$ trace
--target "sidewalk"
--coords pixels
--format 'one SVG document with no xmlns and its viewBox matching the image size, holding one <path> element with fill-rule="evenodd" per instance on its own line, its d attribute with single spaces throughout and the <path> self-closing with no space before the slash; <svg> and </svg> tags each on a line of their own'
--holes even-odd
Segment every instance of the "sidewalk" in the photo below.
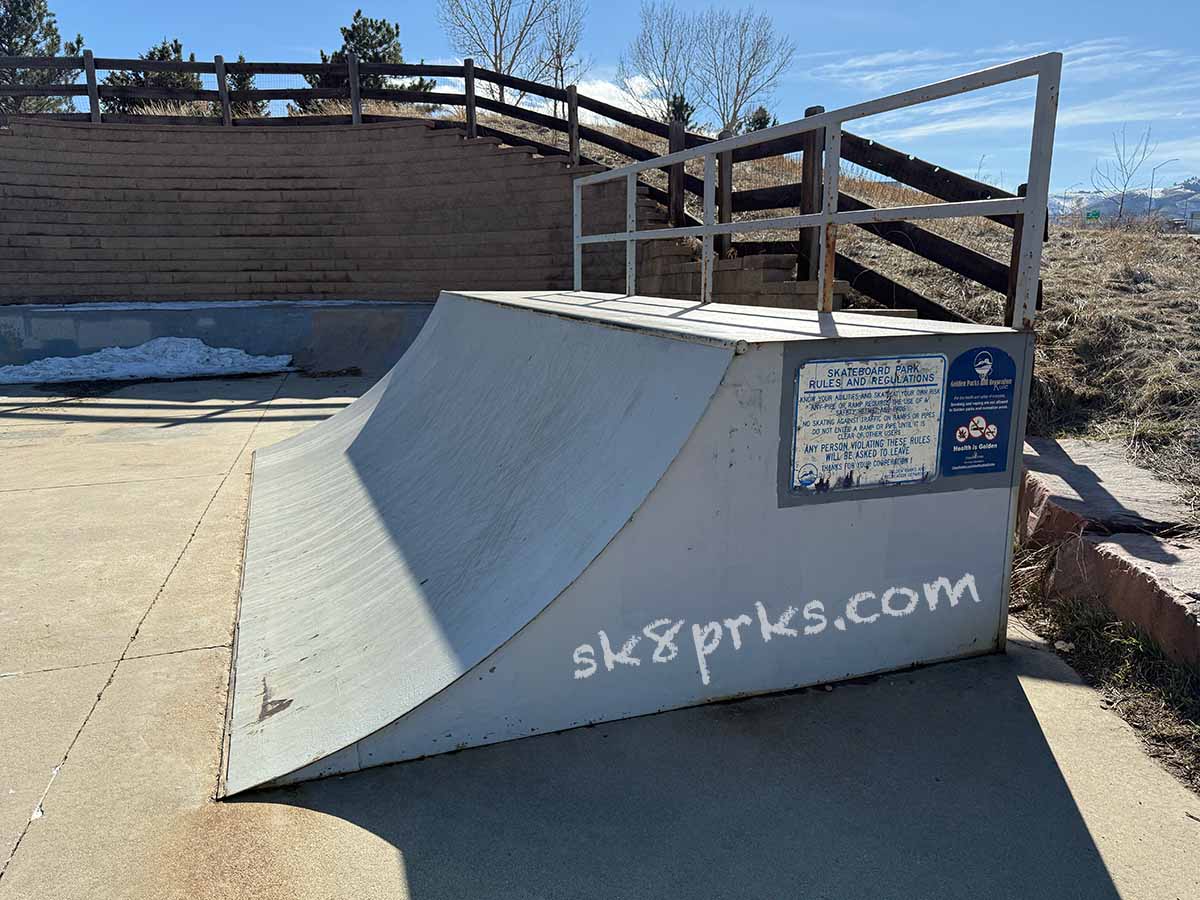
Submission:
<svg viewBox="0 0 1200 900">
<path fill-rule="evenodd" d="M 6 579 L 0 618 L 0 738 L 0 898 L 420 898 L 908 898 L 1190 898 L 1200 896 L 1200 800 L 1144 754 L 1137 735 L 1037 639 L 1014 626 L 1007 653 L 820 689 L 702 707 L 483 748 L 214 804 L 251 452 L 331 414 L 370 385 L 360 380 L 290 376 L 135 385 L 85 400 L 22 391 L 0 399 L 0 536 Z"/>
</svg>

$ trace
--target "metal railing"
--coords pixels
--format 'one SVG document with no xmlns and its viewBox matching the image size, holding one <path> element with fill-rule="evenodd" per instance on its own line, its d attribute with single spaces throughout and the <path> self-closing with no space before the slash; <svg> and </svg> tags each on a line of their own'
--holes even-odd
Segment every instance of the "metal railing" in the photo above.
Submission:
<svg viewBox="0 0 1200 900">
<path fill-rule="evenodd" d="M 818 299 L 820 312 L 832 312 L 837 226 L 971 216 L 1019 216 L 1020 229 L 1011 326 L 1031 329 L 1035 312 L 1062 61 L 1061 53 L 1047 53 L 757 131 L 576 179 L 573 189 L 574 290 L 582 290 L 583 247 L 592 243 L 626 243 L 626 296 L 636 293 L 636 250 L 638 241 L 698 237 L 702 239 L 701 302 L 712 300 L 713 235 L 776 229 L 819 228 Z M 842 123 L 1031 77 L 1037 81 L 1026 196 L 895 207 L 838 211 L 838 186 L 841 158 Z M 822 210 L 816 213 L 723 223 L 714 222 L 717 159 L 720 155 L 764 143 L 820 130 L 824 130 L 824 157 L 822 167 Z M 703 225 L 637 230 L 637 174 L 699 158 L 704 159 Z M 582 231 L 582 190 L 588 186 L 621 179 L 626 181 L 626 224 L 624 232 L 584 235 Z"/>
</svg>

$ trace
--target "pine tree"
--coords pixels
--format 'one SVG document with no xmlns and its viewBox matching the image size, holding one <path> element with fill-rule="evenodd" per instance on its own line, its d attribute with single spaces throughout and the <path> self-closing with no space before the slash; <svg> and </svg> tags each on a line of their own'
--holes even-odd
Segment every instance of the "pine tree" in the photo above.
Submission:
<svg viewBox="0 0 1200 900">
<path fill-rule="evenodd" d="M 768 112 L 765 106 L 760 105 L 742 120 L 742 132 L 750 132 L 762 130 L 778 125 L 778 120 Z"/>
<path fill-rule="evenodd" d="M 696 106 L 688 102 L 683 94 L 673 94 L 667 106 L 666 113 L 666 121 L 682 121 L 685 127 L 691 126 L 696 110 Z"/>
<path fill-rule="evenodd" d="M 269 103 L 264 100 L 242 100 L 231 103 L 233 118 L 254 118 L 265 117 L 269 115 Z M 245 91 L 251 91 L 257 89 L 253 73 L 235 72 L 229 72 L 227 76 L 227 87 L 230 92 Z M 244 55 L 239 54 L 237 63 L 246 63 Z M 220 114 L 219 109 L 216 114 Z"/>
<path fill-rule="evenodd" d="M 104 80 L 104 84 L 113 87 L 152 87 L 185 91 L 202 89 L 200 74 L 191 72 L 148 72 L 124 70 L 111 72 Z M 109 97 L 101 100 L 105 114 L 131 115 L 146 114 L 148 107 L 162 107 L 165 103 L 180 108 L 171 110 L 182 114 L 206 114 L 196 111 L 192 101 L 183 101 L 173 104 L 168 100 L 151 98 Z M 165 39 L 138 57 L 143 60 L 184 62 L 182 43 L 178 39 L 170 40 Z M 195 63 L 195 54 L 188 54 L 187 61 Z"/>
<path fill-rule="evenodd" d="M 0 3 L 0 56 L 77 56 L 81 54 L 84 43 L 82 35 L 63 43 L 58 29 L 55 15 L 49 10 L 46 0 L 6 0 Z M 33 86 L 73 83 L 82 70 L 38 69 L 0 69 L 0 86 L 28 85 Z M 64 113 L 76 111 L 71 98 L 59 97 L 0 97 L 0 113 L 15 114 L 50 113 Z"/>
<path fill-rule="evenodd" d="M 322 50 L 320 54 L 322 63 L 345 66 L 348 53 L 355 53 L 360 63 L 400 64 L 404 62 L 399 36 L 400 30 L 398 23 L 366 17 L 359 8 L 355 13 L 349 26 L 339 28 L 343 39 L 342 47 L 329 54 Z M 407 83 L 396 84 L 392 76 L 365 74 L 360 76 L 360 87 L 364 90 L 374 90 L 394 87 L 405 90 L 429 92 L 436 86 L 435 80 L 420 78 Z M 344 91 L 348 83 L 348 73 L 340 69 L 331 72 L 304 76 L 312 88 L 330 88 Z M 319 101 L 299 101 L 296 106 L 305 111 L 321 107 Z"/>
</svg>

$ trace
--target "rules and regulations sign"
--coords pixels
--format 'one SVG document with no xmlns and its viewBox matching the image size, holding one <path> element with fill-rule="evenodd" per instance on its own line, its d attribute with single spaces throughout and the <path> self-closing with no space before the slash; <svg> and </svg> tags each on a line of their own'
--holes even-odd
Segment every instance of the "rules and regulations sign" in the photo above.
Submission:
<svg viewBox="0 0 1200 900">
<path fill-rule="evenodd" d="M 942 355 L 915 356 L 806 361 L 797 368 L 795 430 L 792 460 L 792 490 L 801 493 L 815 493 L 930 481 L 938 474 L 947 359 Z"/>
</svg>

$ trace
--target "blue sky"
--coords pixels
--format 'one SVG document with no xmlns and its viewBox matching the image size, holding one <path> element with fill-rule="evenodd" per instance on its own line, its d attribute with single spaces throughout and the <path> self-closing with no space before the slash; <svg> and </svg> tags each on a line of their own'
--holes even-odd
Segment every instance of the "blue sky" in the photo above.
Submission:
<svg viewBox="0 0 1200 900">
<path fill-rule="evenodd" d="M 1158 185 L 1200 174 L 1200 2 L 1196 0 L 1152 0 L 1133 6 L 1108 0 L 1012 0 L 1004 5 L 910 1 L 904 4 L 867 1 L 839 4 L 796 2 L 757 2 L 801 47 L 795 64 L 768 105 L 781 121 L 801 116 L 805 107 L 816 103 L 832 108 L 1051 49 L 1066 53 L 1053 179 L 1055 190 L 1087 187 L 1093 162 L 1111 153 L 1112 132 L 1126 124 L 1131 137 L 1149 125 L 1158 147 L 1152 162 L 1180 159 L 1159 169 Z M 194 4 L 150 4 L 118 0 L 50 0 L 64 35 L 82 32 L 97 55 L 133 56 L 164 37 L 178 37 L 200 58 L 245 56 L 258 61 L 306 61 L 341 44 L 337 28 L 349 20 L 358 4 L 336 0 L 268 0 L 252 3 L 212 0 Z M 1010 86 L 864 121 L 854 130 L 949 167 L 1013 188 L 1027 166 L 1031 92 L 1022 86 Z M 636 29 L 638 0 L 594 0 L 582 50 L 595 61 L 581 91 L 616 100 L 615 63 Z M 363 2 L 365 14 L 399 21 L 406 59 L 442 62 L 456 59 L 436 23 L 434 3 Z"/>
</svg>

